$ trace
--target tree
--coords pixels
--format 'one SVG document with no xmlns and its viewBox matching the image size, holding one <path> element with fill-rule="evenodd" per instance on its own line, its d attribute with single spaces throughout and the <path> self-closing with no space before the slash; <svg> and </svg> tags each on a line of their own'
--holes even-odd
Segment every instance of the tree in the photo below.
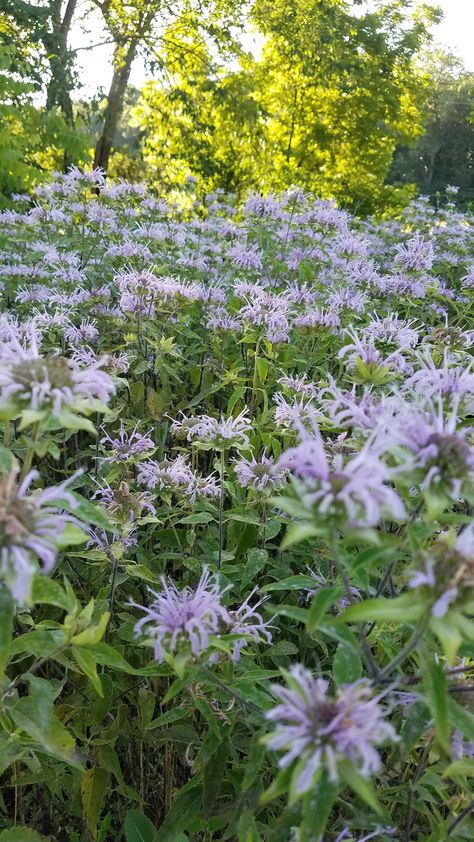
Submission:
<svg viewBox="0 0 474 842">
<path fill-rule="evenodd" d="M 237 21 L 239 5 L 235 0 L 187 0 L 177 11 L 176 4 L 162 0 L 134 0 L 130 4 L 119 0 L 92 0 L 102 13 L 106 26 L 114 41 L 113 76 L 106 104 L 103 127 L 95 149 L 94 165 L 107 170 L 114 139 L 123 109 L 125 93 L 137 52 L 141 48 L 151 61 L 153 68 L 164 68 L 162 53 L 163 49 L 169 54 L 174 50 L 181 55 L 183 48 L 181 39 L 174 43 L 169 35 L 171 27 L 182 34 L 198 28 L 220 46 L 233 40 L 230 31 L 231 24 Z"/>
<path fill-rule="evenodd" d="M 441 50 L 437 50 L 425 56 L 424 65 L 431 80 L 428 99 L 424 115 L 424 132 L 413 147 L 402 146 L 397 149 L 390 174 L 391 181 L 414 181 L 424 193 L 431 194 L 444 190 L 447 185 L 452 184 L 461 187 L 460 198 L 472 199 L 474 195 L 474 74 L 467 72 L 459 59 Z"/>
<path fill-rule="evenodd" d="M 145 87 L 134 117 L 144 132 L 143 145 L 146 160 L 162 172 L 193 173 L 200 176 L 204 187 L 220 187 L 245 192 L 248 188 L 279 189 L 298 183 L 324 196 L 330 196 L 360 212 L 368 212 L 395 198 L 396 189 L 384 184 L 397 143 L 416 138 L 421 130 L 421 117 L 426 88 L 426 74 L 414 61 L 428 37 L 428 25 L 436 15 L 426 10 L 409 17 L 406 2 L 379 2 L 376 11 L 355 17 L 349 3 L 342 0 L 257 0 L 252 13 L 266 40 L 260 61 L 243 55 L 239 70 L 219 66 L 202 47 L 197 61 L 183 61 L 165 84 L 150 83 Z"/>
</svg>

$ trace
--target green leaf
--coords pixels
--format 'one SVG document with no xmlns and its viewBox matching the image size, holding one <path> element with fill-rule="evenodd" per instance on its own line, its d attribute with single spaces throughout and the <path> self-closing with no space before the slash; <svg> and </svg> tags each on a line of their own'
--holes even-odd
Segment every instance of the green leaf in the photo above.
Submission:
<svg viewBox="0 0 474 842">
<path fill-rule="evenodd" d="M 422 617 L 426 610 L 424 602 L 420 598 L 419 594 L 414 591 L 392 599 L 371 599 L 351 605 L 342 615 L 342 619 L 349 621 L 378 621 L 376 620 L 412 622 Z"/>
<path fill-rule="evenodd" d="M 302 542 L 310 538 L 317 536 L 320 532 L 318 528 L 310 524 L 296 524 L 287 531 L 281 543 L 280 548 L 283 551 L 294 545 Z"/>
<path fill-rule="evenodd" d="M 252 814 L 245 810 L 240 816 L 237 831 L 237 836 L 238 842 L 260 842 L 260 836 L 259 836 L 255 820 Z"/>
<path fill-rule="evenodd" d="M 24 827 L 17 827 L 6 830 L 0 833 L 0 842 L 46 842 L 47 838 L 40 835 L 34 830 Z"/>
<path fill-rule="evenodd" d="M 329 585 L 320 588 L 313 598 L 309 610 L 306 625 L 306 629 L 310 634 L 317 629 L 321 620 L 329 608 L 339 597 L 343 591 L 341 587 L 336 585 Z"/>
<path fill-rule="evenodd" d="M 268 560 L 268 553 L 265 549 L 253 548 L 247 553 L 247 561 L 244 568 L 241 585 L 244 590 L 250 582 L 254 583 L 258 573 L 264 568 Z"/>
<path fill-rule="evenodd" d="M 59 548 L 64 548 L 73 545 L 79 545 L 87 542 L 91 538 L 88 534 L 76 524 L 72 523 L 67 523 L 61 533 L 56 537 L 56 543 Z"/>
<path fill-rule="evenodd" d="M 463 777 L 474 777 L 474 758 L 463 758 L 453 762 L 446 768 L 442 774 L 442 777 L 453 777 L 459 775 Z"/>
<path fill-rule="evenodd" d="M 126 842 L 155 842 L 156 836 L 156 829 L 150 820 L 144 814 L 137 810 L 129 810 L 126 815 L 123 827 L 123 830 Z"/>
<path fill-rule="evenodd" d="M 354 682 L 361 678 L 363 670 L 361 659 L 355 655 L 352 649 L 345 644 L 340 643 L 337 648 L 333 662 L 333 675 L 335 682 L 339 685 Z"/>
<path fill-rule="evenodd" d="M 33 581 L 31 599 L 32 604 L 44 604 L 56 606 L 70 612 L 74 610 L 76 601 L 68 595 L 58 581 L 42 576 L 35 576 Z"/>
<path fill-rule="evenodd" d="M 474 741 L 474 717 L 470 712 L 466 710 L 457 703 L 453 699 L 449 698 L 448 703 L 448 715 L 450 724 L 457 729 L 466 737 L 471 741 Z"/>
<path fill-rule="evenodd" d="M 184 524 L 205 524 L 209 523 L 215 519 L 213 514 L 206 512 L 202 512 L 198 513 L 192 514 L 182 518 L 177 523 Z"/>
<path fill-rule="evenodd" d="M 9 662 L 11 649 L 14 611 L 14 605 L 13 600 L 8 590 L 0 590 L 0 677 L 3 676 L 5 668 Z"/>
<path fill-rule="evenodd" d="M 93 839 L 96 839 L 97 833 L 97 825 L 98 821 L 110 780 L 110 772 L 99 767 L 94 767 L 84 772 L 82 777 L 80 786 L 83 809 L 84 816 Z"/>
<path fill-rule="evenodd" d="M 80 495 L 73 492 L 72 494 L 75 500 L 78 505 L 74 509 L 74 515 L 84 522 L 101 528 L 109 531 L 113 530 L 112 524 L 102 509 Z"/>
<path fill-rule="evenodd" d="M 447 678 L 441 663 L 437 663 L 433 657 L 425 657 L 422 662 L 423 684 L 427 703 L 433 717 L 437 740 L 444 750 L 448 753 L 450 752 L 450 727 L 448 713 L 448 685 Z"/>
<path fill-rule="evenodd" d="M 201 789 L 194 788 L 179 795 L 173 804 L 170 811 L 167 815 L 156 836 L 156 842 L 172 842 L 173 839 L 188 828 L 189 824 L 197 817 L 202 805 L 202 794 Z"/>
<path fill-rule="evenodd" d="M 384 811 L 377 797 L 374 789 L 372 783 L 360 774 L 349 761 L 343 761 L 338 767 L 342 780 L 375 812 L 380 815 L 384 815 Z"/>
<path fill-rule="evenodd" d="M 66 761 L 72 762 L 75 745 L 74 738 L 56 716 L 54 706 L 56 692 L 49 681 L 27 673 L 26 678 L 30 687 L 29 694 L 16 700 L 8 706 L 8 711 L 16 726 L 26 732 L 38 746 L 37 750 L 47 753 Z"/>
<path fill-rule="evenodd" d="M 72 646 L 72 653 L 77 664 L 80 670 L 88 677 L 99 696 L 103 698 L 103 691 L 101 681 L 97 671 L 96 663 L 92 655 L 84 648 Z"/>
<path fill-rule="evenodd" d="M 102 614 L 98 623 L 85 629 L 71 638 L 71 643 L 76 646 L 89 645 L 93 645 L 100 642 L 106 630 L 110 617 L 110 612 L 107 611 Z"/>
<path fill-rule="evenodd" d="M 451 663 L 455 657 L 463 641 L 463 637 L 459 625 L 456 621 L 458 616 L 456 612 L 452 611 L 448 611 L 444 617 L 440 618 L 432 617 L 430 621 L 430 627 L 437 637 L 440 642 L 447 660 Z"/>
<path fill-rule="evenodd" d="M 319 840 L 324 834 L 330 814 L 336 799 L 341 789 L 341 785 L 337 782 L 331 781 L 327 772 L 328 771 L 324 771 L 322 776 L 315 786 L 305 795 L 303 803 L 303 822 L 301 826 L 301 842 L 312 842 L 312 840 Z"/>
<path fill-rule="evenodd" d="M 299 591 L 305 589 L 315 589 L 315 581 L 312 577 L 302 574 L 299 575 L 291 576 L 285 579 L 265 585 L 261 590 L 263 592 L 282 591 L 286 590 L 293 591 Z"/>
</svg>

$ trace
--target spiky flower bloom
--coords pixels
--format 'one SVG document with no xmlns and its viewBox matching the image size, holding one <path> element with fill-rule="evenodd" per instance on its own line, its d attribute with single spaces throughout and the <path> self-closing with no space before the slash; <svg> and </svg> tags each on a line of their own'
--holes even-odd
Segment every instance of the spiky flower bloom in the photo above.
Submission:
<svg viewBox="0 0 474 842">
<path fill-rule="evenodd" d="M 316 678 L 300 664 L 294 664 L 290 670 L 288 677 L 288 687 L 272 685 L 274 694 L 282 702 L 266 714 L 268 719 L 277 724 L 275 732 L 265 739 L 269 749 L 286 751 L 279 764 L 283 770 L 298 760 L 301 766 L 295 785 L 295 792 L 301 795 L 310 789 L 315 775 L 322 767 L 327 769 L 332 780 L 339 780 L 338 763 L 343 760 L 350 761 L 362 776 L 367 777 L 377 773 L 381 767 L 380 755 L 375 747 L 388 740 L 395 741 L 397 736 L 392 725 L 386 722 L 377 697 L 373 697 L 370 685 L 364 680 L 342 686 L 334 697 L 328 694 L 328 681 Z"/>
<path fill-rule="evenodd" d="M 442 492 L 452 499 L 459 499 L 462 495 L 465 486 L 470 486 L 474 479 L 474 448 L 469 443 L 466 430 L 457 427 L 457 413 L 459 398 L 452 401 L 452 410 L 449 416 L 445 416 L 441 400 L 437 405 L 432 402 L 428 402 L 426 411 L 410 407 L 402 407 L 400 412 L 391 419 L 390 427 L 385 431 L 386 447 L 394 452 L 398 452 L 402 460 L 398 470 L 401 475 L 410 476 L 421 484 L 422 489 L 429 489 L 433 487 L 436 492 Z"/>
<path fill-rule="evenodd" d="M 372 318 L 368 325 L 364 326 L 364 335 L 369 339 L 373 341 L 377 348 L 386 352 L 397 350 L 401 351 L 410 349 L 416 345 L 419 339 L 418 331 L 412 327 L 414 320 L 408 321 L 399 319 L 397 313 L 390 313 L 388 316 L 381 318 L 377 315 Z"/>
<path fill-rule="evenodd" d="M 447 400 L 471 398 L 468 404 L 468 408 L 473 408 L 474 404 L 472 400 L 474 396 L 474 373 L 473 369 L 474 361 L 462 366 L 452 365 L 446 349 L 441 366 L 437 366 L 432 356 L 428 352 L 418 357 L 421 366 L 404 384 L 405 390 L 413 390 L 420 395 L 428 397 L 434 397 L 438 395 Z"/>
<path fill-rule="evenodd" d="M 350 391 L 341 389 L 331 377 L 329 386 L 320 393 L 320 399 L 329 417 L 337 427 L 357 427 L 367 430 L 373 429 L 377 424 L 386 399 L 382 398 L 372 391 L 372 387 L 364 387 L 360 395 L 355 384 Z"/>
<path fill-rule="evenodd" d="M 54 566 L 58 550 L 57 542 L 71 516 L 57 510 L 65 504 L 74 509 L 77 505 L 76 501 L 66 489 L 74 477 L 56 486 L 34 493 L 28 493 L 31 483 L 40 476 L 37 471 L 30 471 L 21 482 L 17 482 L 18 469 L 0 479 L 0 576 L 6 583 L 16 601 L 23 604 L 28 598 L 34 573 L 49 573 Z"/>
<path fill-rule="evenodd" d="M 217 583 L 211 583 L 209 570 L 204 571 L 195 590 L 187 586 L 180 592 L 172 581 L 168 582 L 162 577 L 162 592 L 151 591 L 154 597 L 152 604 L 148 607 L 132 604 L 145 612 L 145 616 L 135 624 L 135 631 L 138 636 L 146 626 L 148 633 L 154 642 L 154 654 L 157 661 L 161 662 L 165 660 L 166 653 L 174 653 L 178 650 L 186 650 L 196 657 L 206 652 L 210 645 L 210 636 L 218 633 L 221 623 L 226 622 L 226 611 L 221 602 L 222 592 Z"/>
<path fill-rule="evenodd" d="M 356 373 L 360 373 L 361 366 L 370 373 L 380 373 L 392 371 L 403 372 L 411 371 L 410 365 L 398 348 L 392 351 L 386 356 L 376 345 L 372 337 L 364 335 L 360 337 L 353 328 L 347 328 L 346 333 L 352 341 L 341 348 L 338 353 L 338 358 L 347 358 L 348 366 L 350 370 Z"/>
<path fill-rule="evenodd" d="M 220 420 L 206 415 L 188 418 L 183 415 L 181 419 L 172 421 L 171 432 L 178 438 L 184 438 L 188 441 L 198 442 L 202 445 L 219 449 L 224 449 L 233 447 L 245 449 L 249 447 L 249 439 L 248 434 L 251 430 L 251 421 L 245 408 L 235 418 L 231 416 L 226 418 L 222 416 Z"/>
<path fill-rule="evenodd" d="M 13 405 L 19 409 L 45 410 L 57 415 L 64 405 L 76 412 L 87 411 L 89 402 L 96 399 L 106 404 L 115 391 L 111 377 L 102 370 L 102 360 L 98 360 L 86 368 L 81 368 L 71 360 L 59 355 L 40 356 L 34 343 L 25 351 L 18 342 L 15 347 L 9 348 L 0 363 L 0 403 Z"/>
<path fill-rule="evenodd" d="M 278 470 L 275 466 L 273 457 L 268 457 L 264 454 L 258 459 L 249 459 L 242 458 L 234 464 L 234 469 L 239 483 L 242 488 L 252 488 L 259 491 L 263 491 L 266 488 L 272 489 L 277 487 L 283 483 L 286 475 L 285 471 Z"/>
<path fill-rule="evenodd" d="M 292 395 L 296 394 L 296 395 L 314 399 L 318 394 L 318 390 L 315 384 L 307 379 L 306 375 L 284 375 L 277 380 L 277 383 L 286 391 Z"/>
<path fill-rule="evenodd" d="M 272 635 L 270 631 L 271 620 L 264 621 L 257 609 L 262 605 L 265 599 L 260 600 L 253 606 L 249 603 L 259 588 L 255 587 L 244 602 L 236 610 L 228 610 L 226 621 L 227 623 L 226 632 L 232 634 L 243 634 L 243 637 L 235 641 L 233 649 L 232 660 L 237 662 L 240 658 L 241 650 L 245 647 L 248 641 L 253 640 L 256 644 L 264 641 L 270 645 L 272 641 Z"/>
<path fill-rule="evenodd" d="M 102 505 L 112 517 L 118 520 L 133 522 L 142 515 L 145 510 L 152 516 L 156 515 L 156 510 L 151 501 L 152 499 L 150 493 L 146 491 L 140 492 L 133 492 L 126 481 L 122 481 L 116 489 L 112 489 L 108 483 L 104 483 L 104 486 L 100 486 L 93 495 L 93 499 L 98 499 Z"/>
<path fill-rule="evenodd" d="M 199 657 L 205 653 L 210 655 L 211 662 L 216 662 L 220 650 L 212 651 L 211 635 L 243 635 L 233 642 L 232 660 L 239 661 L 242 648 L 250 641 L 271 643 L 272 638 L 269 628 L 270 621 L 265 621 L 257 610 L 263 600 L 251 606 L 250 601 L 256 592 L 256 588 L 237 609 L 229 610 L 222 602 L 225 591 L 216 582 L 212 583 L 209 571 L 205 568 L 195 590 L 187 586 L 180 591 L 172 581 L 168 582 L 162 577 L 162 592 L 150 591 L 156 599 L 148 608 L 131 603 L 145 612 L 145 616 L 135 625 L 136 634 L 140 633 L 144 627 L 148 625 L 148 633 L 154 641 L 154 651 L 156 660 L 160 662 L 166 659 L 166 654 L 178 652 L 182 655 Z"/>
<path fill-rule="evenodd" d="M 441 618 L 445 616 L 451 604 L 461 597 L 466 596 L 471 599 L 474 588 L 474 523 L 471 523 L 460 532 L 454 543 L 450 542 L 442 537 L 435 544 L 429 556 L 425 558 L 421 567 L 411 573 L 409 581 L 409 588 L 427 588 L 432 592 L 434 600 L 431 611 L 434 617 Z"/>
<path fill-rule="evenodd" d="M 424 240 L 419 234 L 417 234 L 404 244 L 397 244 L 395 248 L 395 255 L 394 262 L 399 266 L 408 271 L 431 270 L 434 260 L 434 251 L 433 242 Z"/>
<path fill-rule="evenodd" d="M 367 445 L 355 456 L 345 463 L 342 454 L 337 453 L 330 462 L 318 429 L 314 424 L 313 435 L 301 427 L 301 442 L 295 447 L 284 452 L 278 461 L 277 468 L 285 469 L 302 482 L 302 497 L 306 506 L 316 509 L 319 516 L 341 521 L 353 527 L 368 527 L 377 525 L 384 516 L 399 521 L 406 517 L 404 505 L 395 490 L 386 484 L 391 478 L 390 470 Z"/>
<path fill-rule="evenodd" d="M 107 455 L 99 459 L 99 464 L 118 461 L 122 463 L 142 458 L 145 454 L 149 453 L 155 449 L 155 445 L 150 436 L 151 431 L 143 435 L 138 432 L 138 423 L 129 434 L 127 433 L 122 422 L 117 437 L 112 437 L 107 432 L 100 442 L 106 450 Z"/>
<path fill-rule="evenodd" d="M 219 485 L 214 475 L 200 476 L 193 471 L 188 463 L 188 455 L 179 454 L 174 460 L 165 459 L 160 462 L 151 460 L 140 464 L 137 476 L 137 483 L 151 489 L 167 490 L 176 493 L 184 494 L 193 504 L 199 496 L 206 496 L 217 497 L 221 491 Z"/>
<path fill-rule="evenodd" d="M 273 396 L 276 406 L 274 410 L 274 415 L 276 426 L 286 431 L 297 432 L 301 426 L 312 426 L 316 418 L 321 415 L 320 411 L 315 405 L 312 399 L 305 396 L 294 397 L 290 403 L 282 393 L 278 392 Z"/>
</svg>

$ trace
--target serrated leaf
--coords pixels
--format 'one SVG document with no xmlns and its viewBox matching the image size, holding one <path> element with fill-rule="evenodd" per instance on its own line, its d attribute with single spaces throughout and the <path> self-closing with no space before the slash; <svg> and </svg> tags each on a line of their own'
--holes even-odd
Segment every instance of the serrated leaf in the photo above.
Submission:
<svg viewBox="0 0 474 842">
<path fill-rule="evenodd" d="M 16 726 L 26 732 L 38 745 L 38 749 L 66 761 L 72 762 L 75 748 L 75 741 L 73 736 L 62 724 L 56 714 L 54 706 L 55 692 L 50 683 L 46 680 L 33 675 L 27 675 L 26 679 L 29 684 L 29 694 L 18 699 L 8 705 L 8 711 Z"/>
</svg>

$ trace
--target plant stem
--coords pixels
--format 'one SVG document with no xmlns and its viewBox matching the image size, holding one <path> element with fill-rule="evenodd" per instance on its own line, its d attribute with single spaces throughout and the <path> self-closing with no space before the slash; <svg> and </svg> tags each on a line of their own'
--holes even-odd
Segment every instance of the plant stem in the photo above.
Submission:
<svg viewBox="0 0 474 842">
<path fill-rule="evenodd" d="M 35 447 L 38 436 L 39 428 L 39 422 L 35 422 L 32 427 L 32 434 L 31 443 L 28 449 L 23 465 L 20 480 L 24 479 L 31 467 L 35 451 Z"/>
<path fill-rule="evenodd" d="M 409 656 L 423 636 L 429 623 L 429 615 L 426 615 L 420 622 L 415 629 L 411 637 L 405 646 L 393 660 L 382 670 L 377 674 L 377 681 L 382 681 L 389 676 L 391 672 Z"/>
<path fill-rule="evenodd" d="M 261 339 L 259 337 L 256 342 L 254 356 L 254 365 L 252 387 L 250 403 L 250 413 L 251 417 L 253 417 L 256 406 L 257 387 L 258 381 L 258 367 L 259 351 Z"/>
<path fill-rule="evenodd" d="M 220 493 L 219 502 L 218 525 L 219 534 L 218 538 L 219 542 L 218 553 L 218 568 L 221 570 L 223 545 L 223 521 L 224 499 L 224 483 L 225 461 L 225 452 L 223 448 L 221 451 L 220 468 Z"/>
<path fill-rule="evenodd" d="M 263 711 L 255 704 L 246 700 L 238 693 L 227 686 L 204 664 L 200 661 L 198 661 L 200 667 L 210 679 L 228 695 L 234 699 L 244 708 L 263 716 Z"/>
</svg>

